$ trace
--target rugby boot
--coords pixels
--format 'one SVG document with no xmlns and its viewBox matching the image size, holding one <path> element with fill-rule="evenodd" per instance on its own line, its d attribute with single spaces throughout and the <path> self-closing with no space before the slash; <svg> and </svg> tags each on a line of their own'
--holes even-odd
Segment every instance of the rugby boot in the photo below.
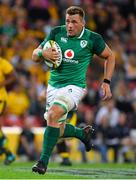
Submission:
<svg viewBox="0 0 136 180">
<path fill-rule="evenodd" d="M 6 156 L 6 159 L 4 160 L 4 164 L 7 165 L 11 164 L 14 160 L 15 162 L 15 157 L 12 153 L 8 153 Z"/>
<path fill-rule="evenodd" d="M 47 168 L 41 160 L 40 160 L 32 167 L 32 171 L 40 174 L 45 174 L 46 170 L 47 170 Z"/>
<path fill-rule="evenodd" d="M 94 130 L 92 127 L 93 126 L 89 126 L 89 125 L 83 128 L 83 129 L 85 136 L 86 137 L 82 140 L 80 140 L 84 143 L 85 147 L 85 148 L 87 152 L 91 150 L 92 146 L 93 146 L 91 142 L 91 136 Z"/>
</svg>

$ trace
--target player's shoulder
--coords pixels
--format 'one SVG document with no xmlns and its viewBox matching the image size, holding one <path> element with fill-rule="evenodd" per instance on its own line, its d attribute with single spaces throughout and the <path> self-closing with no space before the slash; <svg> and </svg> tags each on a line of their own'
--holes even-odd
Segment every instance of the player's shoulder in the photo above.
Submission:
<svg viewBox="0 0 136 180">
<path fill-rule="evenodd" d="M 91 39 L 96 39 L 101 37 L 101 35 L 99 33 L 92 31 L 89 29 L 85 28 L 85 31 L 89 38 L 89 39 L 93 40 Z"/>
<path fill-rule="evenodd" d="M 2 62 L 6 60 L 5 58 L 1 57 L 0 58 L 0 62 Z"/>
<path fill-rule="evenodd" d="M 6 71 L 14 69 L 13 68 L 13 66 L 7 59 L 3 58 L 0 57 L 0 69 L 5 72 Z"/>
<path fill-rule="evenodd" d="M 10 64 L 9 63 L 5 58 L 0 57 L 0 64 L 3 65 L 6 63 L 6 64 Z"/>
</svg>

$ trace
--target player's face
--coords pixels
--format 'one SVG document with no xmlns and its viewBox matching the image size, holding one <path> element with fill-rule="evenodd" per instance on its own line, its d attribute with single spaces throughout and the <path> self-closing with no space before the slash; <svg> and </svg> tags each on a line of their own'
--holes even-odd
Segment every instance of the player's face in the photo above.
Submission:
<svg viewBox="0 0 136 180">
<path fill-rule="evenodd" d="M 66 23 L 67 35 L 70 36 L 76 36 L 80 35 L 81 32 L 85 24 L 83 18 L 78 15 L 79 14 L 72 15 L 66 14 Z"/>
</svg>

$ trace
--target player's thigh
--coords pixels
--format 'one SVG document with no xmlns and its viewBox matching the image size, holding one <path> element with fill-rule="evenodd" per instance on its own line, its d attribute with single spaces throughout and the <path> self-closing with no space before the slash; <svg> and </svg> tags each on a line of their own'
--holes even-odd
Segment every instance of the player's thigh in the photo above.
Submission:
<svg viewBox="0 0 136 180">
<path fill-rule="evenodd" d="M 49 85 L 47 89 L 46 104 L 46 111 L 44 115 L 44 117 L 47 121 L 48 119 L 48 110 L 55 104 L 56 104 L 62 108 L 63 108 L 65 112 L 62 116 L 62 117 L 58 119 L 59 124 L 60 123 L 64 122 L 67 118 L 67 115 L 69 111 L 76 109 L 79 103 L 83 97 L 86 91 L 85 89 L 72 85 L 67 86 L 62 88 L 57 89 Z"/>
<path fill-rule="evenodd" d="M 79 87 L 74 85 L 69 85 L 66 87 L 68 94 L 68 96 L 70 96 L 74 103 L 75 107 L 76 110 L 78 106 L 80 101 L 82 100 L 86 93 L 86 89 L 84 88 Z"/>
<path fill-rule="evenodd" d="M 47 120 L 47 121 L 52 119 L 50 116 L 54 117 L 53 116 L 55 117 L 53 118 L 55 122 L 56 117 L 58 117 L 56 121 L 58 121 L 58 119 L 61 115 L 62 113 L 62 115 L 65 114 L 65 110 L 61 104 L 56 103 L 55 105 L 54 100 L 58 91 L 58 89 L 53 87 L 50 85 L 48 85 L 46 97 L 46 109 L 44 115 L 44 119 Z"/>
<path fill-rule="evenodd" d="M 65 111 L 64 115 L 66 115 L 72 110 L 78 109 L 77 108 L 79 103 L 82 99 L 86 92 L 86 89 L 81 88 L 73 85 L 68 85 L 68 86 L 61 88 L 56 91 L 55 96 L 53 102 L 53 104 L 57 104 L 63 107 Z"/>
<path fill-rule="evenodd" d="M 57 105 L 64 109 L 65 113 L 64 114 L 70 111 L 75 105 L 73 100 L 68 91 L 67 87 L 59 88 L 60 89 L 56 88 L 52 87 L 53 86 L 48 85 L 46 99 L 46 113 L 49 109 L 49 108 L 53 106 L 53 105 Z"/>
<path fill-rule="evenodd" d="M 47 112 L 49 108 L 53 105 L 53 100 L 54 102 L 55 95 L 57 91 L 58 90 L 50 85 L 49 84 L 47 88 L 46 99 L 46 110 Z"/>
</svg>

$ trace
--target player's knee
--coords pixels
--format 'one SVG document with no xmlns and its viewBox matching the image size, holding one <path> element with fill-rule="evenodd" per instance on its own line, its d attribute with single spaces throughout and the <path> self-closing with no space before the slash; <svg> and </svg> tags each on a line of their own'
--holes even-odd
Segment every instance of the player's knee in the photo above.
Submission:
<svg viewBox="0 0 136 180">
<path fill-rule="evenodd" d="M 58 121 L 65 112 L 64 112 L 63 108 L 62 108 L 57 105 L 53 105 L 49 110 L 47 116 L 48 122 L 53 123 L 55 122 L 58 123 Z"/>
<path fill-rule="evenodd" d="M 47 114 L 48 122 L 55 122 L 56 120 L 56 113 L 54 111 L 50 110 L 49 110 Z"/>
</svg>

